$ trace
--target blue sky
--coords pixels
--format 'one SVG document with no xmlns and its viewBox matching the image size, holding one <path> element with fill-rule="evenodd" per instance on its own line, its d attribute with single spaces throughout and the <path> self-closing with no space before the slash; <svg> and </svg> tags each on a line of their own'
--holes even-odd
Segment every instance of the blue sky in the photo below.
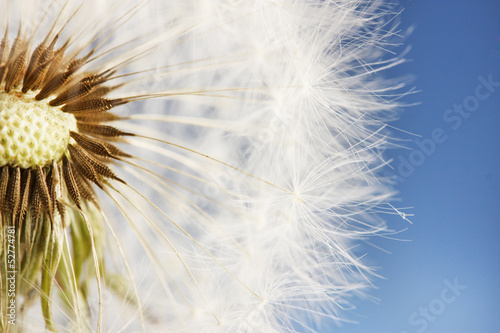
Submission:
<svg viewBox="0 0 500 333">
<path fill-rule="evenodd" d="M 409 61 L 390 72 L 390 76 L 411 73 L 415 78 L 412 84 L 421 92 L 407 98 L 408 102 L 421 102 L 416 106 L 406 108 L 394 126 L 421 136 L 417 137 L 395 133 L 406 140 L 407 150 L 400 149 L 390 152 L 396 175 L 400 175 L 398 187 L 402 201 L 396 203 L 398 207 L 411 207 L 413 225 L 407 225 L 398 217 L 390 218 L 388 222 L 393 229 L 409 228 L 397 237 L 411 241 L 380 240 L 376 243 L 392 253 L 370 249 L 370 259 L 382 268 L 377 271 L 386 278 L 375 281 L 378 288 L 371 294 L 381 300 L 377 304 L 360 300 L 350 317 L 359 321 L 358 325 L 344 325 L 340 328 L 331 328 L 332 332 L 363 333 L 367 332 L 400 333 L 427 332 L 452 333 L 500 333 L 500 218 L 498 211 L 500 202 L 500 0 L 407 0 L 399 2 L 404 9 L 401 18 L 404 29 L 414 24 L 415 29 L 405 42 L 413 47 L 408 55 Z M 412 167 L 400 167 L 406 160 Z"/>
</svg>

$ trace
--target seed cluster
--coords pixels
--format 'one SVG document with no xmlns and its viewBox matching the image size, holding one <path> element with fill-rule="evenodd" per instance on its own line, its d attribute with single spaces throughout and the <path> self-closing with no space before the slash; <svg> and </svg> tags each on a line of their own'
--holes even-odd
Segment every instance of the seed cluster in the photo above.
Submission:
<svg viewBox="0 0 500 333">
<path fill-rule="evenodd" d="M 101 280 L 110 283 L 106 285 L 130 303 L 130 296 L 112 281 L 122 278 L 120 274 L 109 274 L 105 260 L 105 219 L 95 192 L 98 187 L 108 194 L 113 190 L 119 191 L 112 182 L 126 183 L 111 169 L 112 163 L 131 163 L 133 157 L 118 148 L 117 143 L 127 143 L 126 138 L 135 135 L 112 126 L 112 122 L 125 119 L 111 112 L 114 107 L 134 101 L 155 97 L 151 94 L 113 98 L 109 96 L 127 83 L 123 78 L 148 71 L 125 72 L 128 66 L 143 55 L 133 42 L 109 46 L 106 42 L 113 39 L 118 28 L 134 13 L 134 8 L 116 20 L 105 23 L 86 35 L 82 31 L 72 32 L 73 20 L 77 20 L 84 2 L 65 18 L 71 6 L 65 1 L 53 22 L 48 22 L 52 14 L 43 15 L 28 24 L 20 24 L 16 38 L 10 38 L 8 19 L 5 33 L 0 38 L 0 239 L 8 228 L 15 230 L 15 260 L 11 270 L 16 272 L 16 306 L 21 314 L 34 304 L 39 303 L 47 331 L 58 332 L 52 313 L 52 299 L 53 289 L 65 298 L 61 303 L 68 322 L 82 322 L 77 317 L 85 315 L 95 279 L 98 284 L 99 295 Z M 0 298 L 0 331 L 9 330 L 5 314 L 7 302 Z M 1 262 L 7 262 L 7 247 L 2 245 L 0 251 Z M 7 276 L 6 265 L 0 265 L 0 276 Z M 41 42 L 34 39 L 50 26 Z M 5 284 L 0 283 L 0 295 L 7 295 Z M 9 18 L 15 14 L 7 7 L 7 16 L 2 12 L 0 16 Z M 51 11 L 59 5 L 52 1 L 46 11 Z"/>
<path fill-rule="evenodd" d="M 107 99 L 106 95 L 118 87 L 105 85 L 115 75 L 115 70 L 108 69 L 97 72 L 82 72 L 82 67 L 91 63 L 95 48 L 80 57 L 74 55 L 83 53 L 84 47 L 78 52 L 71 52 L 71 56 L 65 55 L 70 41 L 63 44 L 59 49 L 55 49 L 59 35 L 49 36 L 31 52 L 30 47 L 31 43 L 20 31 L 10 48 L 7 33 L 0 43 L 0 166 L 1 170 L 0 189 L 0 212 L 21 218 L 27 209 L 33 211 L 36 218 L 45 212 L 50 219 L 58 212 L 62 213 L 62 201 L 71 201 L 80 209 L 81 200 L 94 200 L 91 182 L 102 189 L 107 179 L 120 180 L 107 165 L 110 160 L 131 157 L 111 143 L 117 141 L 120 137 L 133 134 L 121 131 L 104 123 L 122 118 L 108 112 L 115 106 L 128 103 L 128 99 Z"/>
<path fill-rule="evenodd" d="M 122 151 L 114 144 L 118 141 L 125 141 L 123 137 L 134 135 L 113 127 L 108 123 L 122 118 L 110 112 L 113 107 L 135 100 L 131 98 L 108 99 L 107 95 L 122 85 L 109 85 L 117 70 L 94 66 L 96 48 L 87 51 L 92 44 L 75 46 L 72 40 L 59 41 L 59 35 L 53 28 L 41 43 L 32 50 L 34 34 L 20 29 L 11 46 L 7 31 L 0 43 L 0 214 L 1 232 L 7 226 L 16 229 L 16 252 L 19 287 L 17 293 L 24 302 L 18 308 L 28 307 L 37 293 L 43 295 L 40 300 L 47 330 L 56 331 L 50 308 L 52 288 L 55 280 L 63 281 L 69 277 L 74 279 L 74 285 L 80 284 L 83 272 L 91 273 L 94 259 L 89 249 L 96 247 L 90 225 L 101 227 L 102 221 L 92 213 L 99 207 L 94 190 L 96 186 L 105 190 L 111 179 L 124 183 L 108 166 L 113 161 L 121 161 L 132 156 Z M 71 237 L 73 271 L 69 272 L 60 266 L 65 241 L 65 237 Z M 73 285 L 61 283 L 63 294 L 74 294 Z M 104 38 L 113 33 L 113 29 L 105 29 L 100 36 Z M 0 316 L 0 331 L 4 330 L 5 319 Z M 87 289 L 81 288 L 76 292 L 86 297 Z M 0 255 L 4 261 L 7 254 L 0 246 Z M 103 258 L 99 256 L 100 270 L 104 271 Z M 3 265 L 0 269 L 0 276 L 6 273 Z M 92 71 L 93 66 L 101 69 Z M 0 305 L 3 314 L 5 309 Z"/>
</svg>

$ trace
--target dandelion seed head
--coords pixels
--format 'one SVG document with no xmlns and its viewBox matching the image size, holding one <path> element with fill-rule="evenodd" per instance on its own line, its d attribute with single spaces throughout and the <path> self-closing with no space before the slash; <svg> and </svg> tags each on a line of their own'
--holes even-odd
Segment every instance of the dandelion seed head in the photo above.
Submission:
<svg viewBox="0 0 500 333">
<path fill-rule="evenodd" d="M 7 28 L 0 53 L 0 149 L 10 148 L 0 154 L 0 214 L 4 223 L 19 226 L 20 234 L 45 241 L 24 246 L 52 250 L 19 253 L 23 257 L 44 258 L 28 264 L 19 296 L 31 306 L 34 296 L 40 304 L 26 308 L 25 321 L 50 330 L 88 331 L 203 332 L 261 332 L 314 331 L 320 322 L 341 321 L 353 295 L 363 295 L 375 273 L 360 257 L 357 247 L 363 241 L 388 229 L 376 212 L 393 194 L 379 176 L 379 170 L 385 163 L 376 150 L 387 145 L 388 135 L 384 124 L 395 115 L 394 87 L 377 73 L 399 61 L 378 59 L 394 31 L 380 19 L 392 13 L 379 1 L 261 1 L 51 1 L 1 2 Z M 12 96 L 22 96 L 22 102 L 10 103 Z M 46 237 L 31 237 L 31 233 L 45 233 Z M 31 161 L 40 154 L 46 159 Z"/>
</svg>

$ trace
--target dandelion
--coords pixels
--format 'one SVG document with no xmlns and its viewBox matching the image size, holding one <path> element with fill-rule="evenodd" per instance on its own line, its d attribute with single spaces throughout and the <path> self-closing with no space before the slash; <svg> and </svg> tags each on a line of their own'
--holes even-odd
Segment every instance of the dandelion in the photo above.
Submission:
<svg viewBox="0 0 500 333">
<path fill-rule="evenodd" d="M 2 223 L 1 245 L 1 328 L 5 331 L 41 331 L 248 332 L 321 331 L 321 324 L 342 322 L 352 296 L 362 296 L 375 274 L 354 248 L 364 239 L 389 232 L 379 215 L 394 194 L 378 171 L 387 164 L 380 152 L 390 144 L 386 123 L 394 119 L 400 83 L 382 80 L 378 72 L 402 62 L 401 57 L 383 58 L 397 32 L 392 8 L 380 1 L 228 1 L 66 1 L 2 0 L 0 7 L 4 33 L 0 46 L 0 215 Z"/>
</svg>

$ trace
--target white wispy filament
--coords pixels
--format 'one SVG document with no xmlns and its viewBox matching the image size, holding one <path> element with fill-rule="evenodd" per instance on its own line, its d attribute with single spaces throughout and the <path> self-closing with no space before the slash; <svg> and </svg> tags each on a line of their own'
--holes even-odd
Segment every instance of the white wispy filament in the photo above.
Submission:
<svg viewBox="0 0 500 333">
<path fill-rule="evenodd" d="M 61 34 L 72 41 L 71 48 L 98 46 L 97 59 L 88 65 L 89 69 L 106 69 L 118 65 L 118 75 L 138 73 L 117 78 L 113 84 L 128 83 L 112 93 L 112 97 L 131 97 L 132 102 L 112 110 L 116 114 L 129 117 L 112 123 L 114 127 L 136 134 L 119 147 L 136 158 L 124 159 L 110 165 L 127 185 L 114 181 L 99 194 L 104 230 L 93 230 L 94 237 L 105 237 L 104 259 L 117 279 L 102 276 L 102 289 L 94 279 L 90 285 L 94 296 L 87 300 L 88 314 L 76 319 L 64 305 L 64 295 L 55 296 L 53 310 L 60 331 L 144 332 L 325 332 L 327 326 L 345 320 L 345 310 L 351 307 L 351 296 L 363 296 L 375 272 L 360 258 L 366 253 L 355 248 L 370 237 L 389 232 L 377 213 L 385 209 L 393 193 L 380 171 L 387 163 L 381 154 L 389 143 L 386 123 L 394 119 L 400 83 L 383 79 L 380 72 L 401 62 L 401 57 L 386 57 L 397 32 L 393 7 L 380 0 L 287 0 L 55 1 L 44 3 L 35 0 L 1 1 L 13 38 L 17 32 L 17 14 L 28 27 L 34 18 L 41 24 L 31 27 L 37 43 L 60 12 L 59 29 L 68 21 Z M 35 305 L 24 318 L 27 331 L 43 330 L 44 320 Z"/>
</svg>

